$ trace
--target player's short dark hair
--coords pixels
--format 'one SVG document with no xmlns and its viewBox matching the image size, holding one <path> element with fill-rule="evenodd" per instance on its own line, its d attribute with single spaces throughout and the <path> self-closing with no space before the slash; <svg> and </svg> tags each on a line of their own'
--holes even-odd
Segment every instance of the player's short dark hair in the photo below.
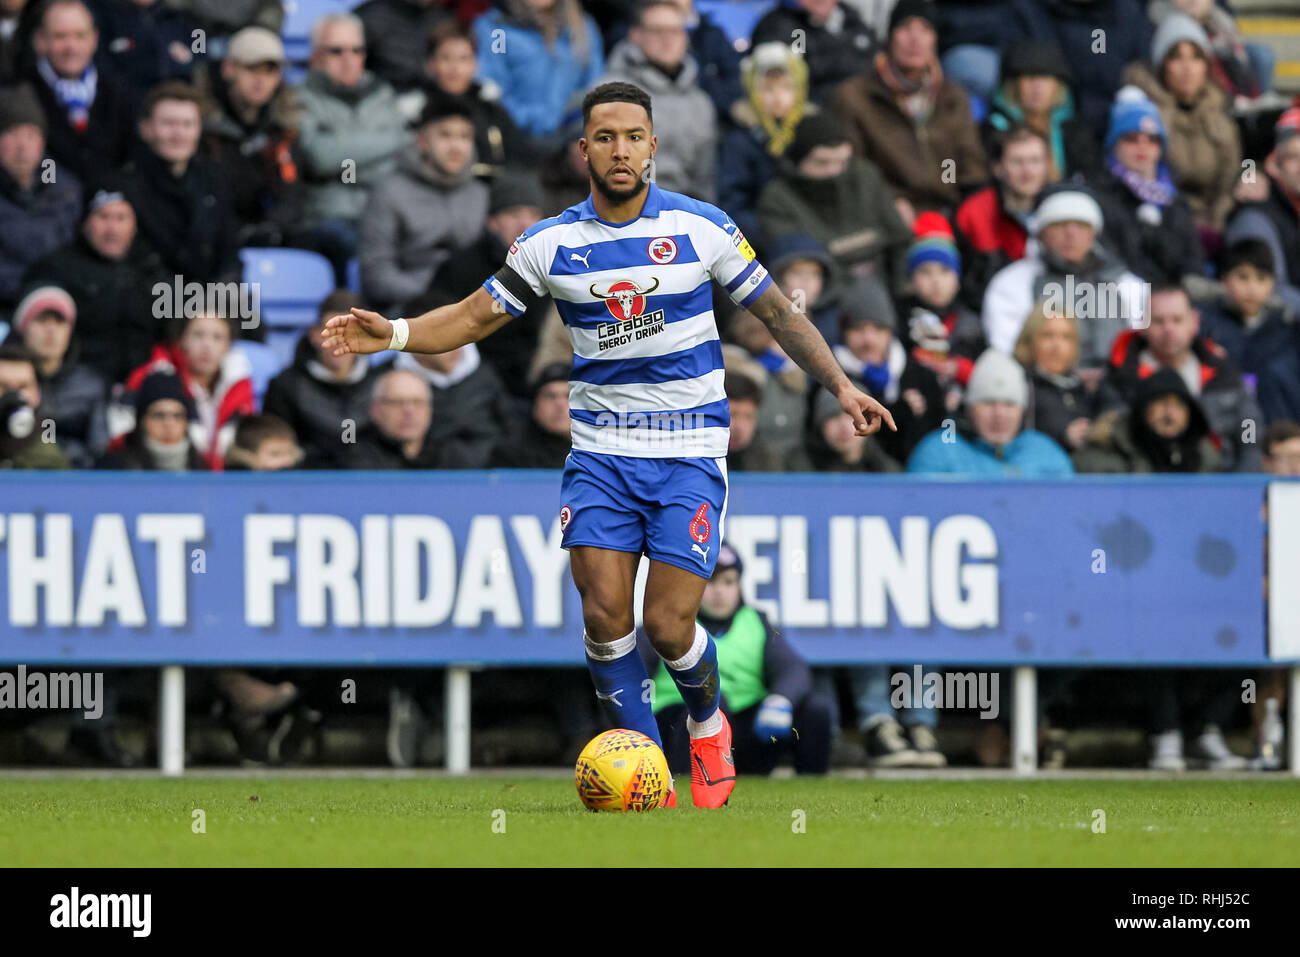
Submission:
<svg viewBox="0 0 1300 957">
<path fill-rule="evenodd" d="M 612 81 L 600 85 L 587 92 L 582 103 L 582 113 L 584 128 L 590 121 L 591 112 L 594 106 L 614 102 L 627 102 L 643 107 L 649 120 L 653 124 L 651 97 L 647 92 L 634 84 L 620 81 Z"/>
<path fill-rule="evenodd" d="M 234 437 L 234 446 L 255 453 L 265 441 L 276 439 L 286 439 L 297 443 L 297 437 L 291 426 L 278 416 L 272 414 L 264 413 L 245 417 L 239 420 Z"/>
<path fill-rule="evenodd" d="M 990 145 L 990 158 L 994 163 L 1002 160 L 1009 145 L 1028 140 L 1035 139 L 1041 142 L 1050 158 L 1052 154 L 1051 144 L 1047 136 L 1040 130 L 1025 123 L 1017 123 L 1004 130 L 999 130 L 992 138 Z"/>
<path fill-rule="evenodd" d="M 749 376 L 733 372 L 729 372 L 724 375 L 724 391 L 729 401 L 752 401 L 757 405 L 761 404 L 762 393 L 754 379 Z"/>
<path fill-rule="evenodd" d="M 364 307 L 364 302 L 359 295 L 346 288 L 340 288 L 333 291 L 322 300 L 318 308 L 318 321 L 323 321 L 331 316 L 347 314 L 352 307 Z"/>
<path fill-rule="evenodd" d="M 1300 437 L 1300 424 L 1289 420 L 1279 420 L 1269 424 L 1264 433 L 1262 439 L 1263 454 L 1272 455 L 1274 445 Z"/>
<path fill-rule="evenodd" d="M 455 19 L 447 19 L 439 22 L 429 31 L 426 42 L 426 58 L 433 56 L 443 43 L 456 40 L 461 40 L 470 44 L 476 55 L 478 51 L 478 40 L 475 31 L 467 25 Z"/>
</svg>

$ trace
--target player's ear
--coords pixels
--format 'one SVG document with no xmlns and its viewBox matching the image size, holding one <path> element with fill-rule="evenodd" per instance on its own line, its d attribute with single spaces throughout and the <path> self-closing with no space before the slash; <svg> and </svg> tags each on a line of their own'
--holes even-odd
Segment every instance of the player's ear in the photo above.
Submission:
<svg viewBox="0 0 1300 957">
<path fill-rule="evenodd" d="M 653 157 L 657 149 L 657 134 L 652 133 L 650 139 L 650 156 Z"/>
</svg>

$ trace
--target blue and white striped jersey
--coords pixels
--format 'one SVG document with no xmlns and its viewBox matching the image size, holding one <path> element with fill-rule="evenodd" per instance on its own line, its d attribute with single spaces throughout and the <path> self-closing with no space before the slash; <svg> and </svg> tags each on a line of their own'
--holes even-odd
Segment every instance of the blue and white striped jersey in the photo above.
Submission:
<svg viewBox="0 0 1300 957">
<path fill-rule="evenodd" d="M 738 228 L 718 207 L 650 184 L 641 217 L 618 225 L 598 218 L 591 198 L 531 227 L 511 246 L 504 269 L 484 282 L 485 289 L 515 317 L 524 310 L 516 274 L 537 295 L 551 295 L 568 330 L 575 356 L 569 384 L 573 449 L 649 458 L 726 456 L 728 448 L 729 420 L 721 346 L 712 309 L 712 279 L 721 283 L 738 306 L 749 307 L 773 281 Z"/>
</svg>

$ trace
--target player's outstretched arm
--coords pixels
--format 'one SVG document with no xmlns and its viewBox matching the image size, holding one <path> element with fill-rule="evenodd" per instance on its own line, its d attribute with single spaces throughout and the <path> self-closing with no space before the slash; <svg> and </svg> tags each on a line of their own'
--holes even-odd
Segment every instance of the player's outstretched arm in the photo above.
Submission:
<svg viewBox="0 0 1300 957">
<path fill-rule="evenodd" d="M 881 429 L 882 423 L 897 431 L 892 416 L 884 406 L 852 385 L 823 337 L 804 314 L 798 311 L 774 283 L 748 308 L 750 312 L 765 324 L 786 354 L 806 372 L 838 398 L 844 411 L 852 417 L 859 435 L 867 435 Z"/>
<path fill-rule="evenodd" d="M 479 340 L 495 331 L 513 317 L 481 286 L 463 300 L 437 308 L 417 317 L 408 319 L 408 337 L 402 351 L 433 354 L 442 354 Z M 326 324 L 322 347 L 331 350 L 336 357 L 350 353 L 369 354 L 389 349 L 392 340 L 394 323 L 378 313 L 354 307 L 349 314 L 330 317 Z"/>
</svg>

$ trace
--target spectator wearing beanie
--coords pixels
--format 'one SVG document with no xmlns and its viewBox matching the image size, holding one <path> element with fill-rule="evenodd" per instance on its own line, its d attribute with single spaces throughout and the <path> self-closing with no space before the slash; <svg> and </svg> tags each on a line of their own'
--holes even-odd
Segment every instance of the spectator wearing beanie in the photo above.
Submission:
<svg viewBox="0 0 1300 957">
<path fill-rule="evenodd" d="M 490 183 L 486 222 L 476 241 L 452 253 L 438 269 L 428 290 L 449 302 L 458 302 L 473 293 L 484 277 L 498 270 L 514 240 L 542 219 L 543 191 L 532 173 L 520 170 L 510 170 Z M 528 380 L 529 365 L 537 348 L 543 319 L 552 308 L 550 296 L 538 296 L 530 290 L 523 300 L 525 312 L 476 344 L 483 362 L 497 372 L 509 393 L 525 402 L 531 402 L 533 393 Z"/>
<path fill-rule="evenodd" d="M 1004 134 L 1019 125 L 1028 126 L 1043 136 L 1050 148 L 1049 159 L 1055 170 L 1052 180 L 1090 171 L 1100 165 L 1101 157 L 1096 136 L 1078 114 L 1070 84 L 1070 70 L 1059 49 L 1049 43 L 1027 42 L 1011 47 L 1002 58 L 1000 86 L 981 125 L 982 140 L 987 154 L 992 157 L 999 152 L 994 144 L 999 134 Z"/>
<path fill-rule="evenodd" d="M 112 440 L 97 466 L 102 469 L 177 471 L 207 471 L 212 467 L 189 437 L 189 428 L 196 420 L 195 404 L 179 375 L 166 372 L 156 372 L 144 377 L 133 394 L 135 426 L 131 431 Z"/>
<path fill-rule="evenodd" d="M 1167 159 L 1178 190 L 1192 211 L 1201 229 L 1215 236 L 1221 231 L 1234 204 L 1233 192 L 1241 176 L 1241 146 L 1237 125 L 1229 113 L 1230 101 L 1209 77 L 1210 42 L 1203 29 L 1191 17 L 1174 13 L 1161 22 L 1153 38 L 1150 63 L 1131 63 L 1124 73 L 1125 82 L 1141 89 L 1158 108 L 1166 131 Z"/>
<path fill-rule="evenodd" d="M 453 253 L 477 239 L 488 211 L 488 187 L 473 176 L 473 112 L 463 97 L 431 97 L 421 118 L 415 142 L 400 151 L 397 171 L 377 186 L 359 226 L 359 249 L 362 284 L 365 295 L 384 310 L 403 304 L 427 290 L 438 268 Z"/>
<path fill-rule="evenodd" d="M 285 246 L 300 229 L 304 208 L 303 186 L 299 172 L 298 139 L 302 111 L 295 91 L 282 78 L 287 56 L 278 34 L 257 26 L 243 28 L 231 38 L 229 50 L 219 69 L 201 71 L 196 85 L 203 122 L 202 151 L 222 167 L 232 192 L 233 209 L 239 222 L 240 246 Z"/>
<path fill-rule="evenodd" d="M 1071 311 L 1079 321 L 1081 337 L 1081 367 L 1094 386 L 1110 356 L 1111 346 L 1116 336 L 1131 324 L 1140 324 L 1143 312 L 1143 282 L 1098 241 L 1104 224 L 1101 209 L 1091 191 L 1072 182 L 1043 191 L 1031 221 L 1031 231 L 1038 243 L 1024 258 L 1007 266 L 994 275 L 985 294 L 981 319 L 990 347 L 1010 355 L 1025 321 L 1036 303 L 1048 298 L 1056 309 Z M 1064 299 L 1074 290 L 1074 302 Z"/>
<path fill-rule="evenodd" d="M 46 157 L 46 119 L 30 87 L 23 85 L 0 89 L 0 316 L 4 316 L 17 301 L 24 272 L 30 264 L 73 238 L 81 210 L 82 196 L 80 182 L 71 174 L 60 170 L 59 175 L 51 177 L 42 174 L 42 162 Z"/>
<path fill-rule="evenodd" d="M 763 240 L 756 211 L 758 199 L 764 185 L 776 176 L 778 158 L 788 149 L 802 116 L 818 109 L 808 99 L 808 65 L 804 57 L 785 43 L 768 42 L 755 47 L 742 63 L 741 79 L 749 96 L 735 104 L 731 111 L 731 128 L 723 140 L 718 175 L 718 203 L 754 243 Z"/>
<path fill-rule="evenodd" d="M 808 66 L 811 100 L 820 105 L 826 105 L 840 83 L 869 68 L 878 45 L 876 35 L 862 19 L 854 4 L 837 0 L 831 3 L 809 3 L 802 0 L 783 0 L 761 18 L 754 28 L 751 40 L 753 49 L 770 41 L 789 46 L 795 36 L 803 39 L 802 54 Z"/>
<path fill-rule="evenodd" d="M 1188 15 L 1206 32 L 1209 43 L 1210 78 L 1226 95 L 1229 106 L 1245 106 L 1271 88 L 1275 56 L 1265 44 L 1246 43 L 1232 13 L 1212 0 L 1152 0 L 1149 7 L 1150 18 L 1158 26 L 1170 15 Z"/>
<path fill-rule="evenodd" d="M 515 425 L 494 450 L 490 463 L 493 468 L 522 468 L 559 469 L 563 467 L 571 447 L 569 405 L 569 367 L 562 364 L 553 364 L 544 368 L 533 383 L 533 404 L 527 419 Z"/>
<path fill-rule="evenodd" d="M 179 377 L 195 408 L 190 433 L 199 451 L 215 470 L 220 470 L 224 455 L 232 442 L 239 418 L 253 414 L 255 407 L 250 364 L 244 353 L 231 347 L 237 335 L 238 322 L 207 313 L 172 320 L 168 341 L 156 346 L 150 360 L 131 374 L 126 381 L 127 391 L 139 390 L 146 378 L 160 371 Z"/>
<path fill-rule="evenodd" d="M 73 333 L 83 363 L 94 369 L 109 383 L 120 383 L 135 368 L 148 360 L 153 346 L 165 337 L 165 323 L 153 317 L 153 289 L 156 282 L 169 280 L 159 255 L 138 232 L 134 208 L 118 184 L 109 182 L 89 192 L 81 227 L 72 241 L 41 257 L 30 266 L 23 280 L 28 285 L 55 285 L 65 290 L 74 298 L 80 318 Z"/>
<path fill-rule="evenodd" d="M 1300 106 L 1284 111 L 1275 125 L 1275 144 L 1262 166 L 1267 176 L 1267 194 L 1261 199 L 1241 204 L 1231 216 L 1224 237 L 1225 244 L 1248 238 L 1259 238 L 1268 244 L 1273 254 L 1278 294 L 1294 309 L 1300 311 Z"/>
<path fill-rule="evenodd" d="M 1039 302 L 1030 314 L 1017 340 L 1014 357 L 1028 371 L 1030 403 L 1026 420 L 1030 427 L 1049 436 L 1069 454 L 1080 448 L 1099 410 L 1100 401 L 1097 389 L 1090 389 L 1079 374 L 1079 324 L 1070 314 L 1063 312 L 1048 313 Z"/>
<path fill-rule="evenodd" d="M 934 372 L 910 354 L 898 335 L 898 321 L 893 304 L 886 290 L 877 282 L 863 281 L 846 288 L 842 302 L 843 344 L 834 347 L 833 354 L 851 379 L 889 410 L 897 426 L 897 431 L 887 430 L 876 437 L 883 451 L 897 462 L 904 462 L 921 439 L 939 425 L 945 413 L 944 393 Z"/>
<path fill-rule="evenodd" d="M 1139 381 L 1127 408 L 1112 410 L 1101 415 L 1087 434 L 1084 445 L 1074 456 L 1075 467 L 1079 473 L 1210 473 L 1220 471 L 1220 457 L 1204 411 L 1189 391 L 1183 377 L 1172 369 L 1162 369 Z"/>
<path fill-rule="evenodd" d="M 848 124 L 855 153 L 875 164 L 896 193 L 915 212 L 933 208 L 949 215 L 963 197 L 988 182 L 986 162 L 965 89 L 944 77 L 936 55 L 937 10 L 932 0 L 900 0 L 891 13 L 886 49 L 876 55 L 870 68 L 844 82 L 834 93 L 830 108 Z"/>
<path fill-rule="evenodd" d="M 434 412 L 427 445 L 440 451 L 439 468 L 486 468 L 495 448 L 500 444 L 517 418 L 515 403 L 495 370 L 482 361 L 477 343 L 471 343 L 443 354 L 398 353 L 389 368 L 410 372 L 429 385 Z M 433 294 L 408 303 L 407 314 L 421 314 L 450 303 L 449 299 Z"/>
<path fill-rule="evenodd" d="M 106 412 L 107 384 L 98 372 L 79 362 L 80 345 L 72 334 L 78 316 L 76 304 L 65 290 L 52 286 L 41 286 L 27 293 L 15 311 L 14 331 L 34 358 L 42 397 L 42 414 L 56 422 L 58 442 L 74 468 L 90 468 L 105 448 L 108 440 Z"/>
<path fill-rule="evenodd" d="M 978 310 L 991 277 L 1000 269 L 1024 256 L 1028 238 L 1028 221 L 1038 197 L 1046 185 L 1056 180 L 1047 139 L 1032 128 L 1021 124 L 996 135 L 990 151 L 994 183 L 968 197 L 956 211 L 954 219 L 964 266 L 962 292 L 967 304 Z"/>
<path fill-rule="evenodd" d="M 797 652 L 761 612 L 746 604 L 741 593 L 742 561 L 732 546 L 724 542 L 719 548 L 717 564 L 703 594 L 698 621 L 716 640 L 720 693 L 732 725 L 735 771 L 739 774 L 769 775 L 785 754 L 791 754 L 798 774 L 826 774 L 830 760 L 834 704 L 814 688 L 812 672 Z M 671 771 L 676 774 L 689 771 L 689 739 L 686 707 L 666 664 L 644 636 L 637 643 L 648 673 L 654 675 L 653 706 Z"/>
<path fill-rule="evenodd" d="M 322 347 L 325 323 L 330 317 L 364 305 L 362 298 L 347 290 L 336 290 L 321 302 L 318 312 L 318 322 L 304 333 L 296 347 L 291 365 L 272 378 L 264 396 L 262 411 L 288 424 L 304 452 L 303 465 L 308 468 L 336 468 L 342 465 L 347 422 L 358 428 L 367 423 L 371 391 L 382 370 L 354 352 L 339 356 Z"/>
<path fill-rule="evenodd" d="M 654 180 L 663 188 L 713 203 L 717 197 L 719 122 L 712 99 L 699 85 L 699 66 L 690 53 L 685 13 L 679 4 L 665 0 L 638 4 L 628 36 L 610 51 L 604 81 L 623 81 L 633 83 L 651 95 L 654 108 L 654 131 L 659 143 L 653 159 Z"/>
<path fill-rule="evenodd" d="M 816 113 L 801 119 L 792 143 L 778 166 L 780 174 L 761 192 L 758 208 L 760 227 L 770 243 L 790 234 L 805 234 L 824 244 L 846 276 L 880 279 L 892 289 L 902 282 L 909 232 L 890 197 L 890 191 L 874 164 L 853 155 L 848 134 L 841 122 L 829 113 Z"/>
<path fill-rule="evenodd" d="M 1190 395 L 1198 400 L 1213 432 L 1220 451 L 1218 459 L 1223 471 L 1258 472 L 1260 451 L 1256 437 L 1245 430 L 1244 423 L 1255 422 L 1257 432 L 1262 426 L 1262 415 L 1239 370 L 1222 348 L 1199 333 L 1199 315 L 1180 286 L 1154 287 L 1150 297 L 1150 325 L 1144 329 L 1124 331 L 1115 341 L 1109 369 L 1100 389 L 1103 407 L 1109 409 L 1130 405 L 1142 381 L 1162 369 L 1172 369 L 1180 374 Z"/>
<path fill-rule="evenodd" d="M 901 301 L 900 313 L 905 319 L 905 327 L 899 332 L 903 344 L 913 359 L 935 374 L 940 388 L 947 393 L 946 406 L 954 407 L 978 357 L 987 348 L 979 316 L 962 302 L 959 295 L 962 284 L 962 264 L 949 223 L 936 213 L 926 212 L 919 215 L 914 224 L 915 241 L 908 251 L 909 292 Z"/>
<path fill-rule="evenodd" d="M 54 0 L 37 9 L 32 45 L 35 56 L 26 78 L 36 92 L 47 121 L 47 149 L 63 176 L 69 172 L 83 182 L 115 171 L 126 158 L 134 132 L 134 105 L 127 90 L 109 72 L 100 70 L 96 64 L 99 37 L 90 8 L 80 0 Z"/>
<path fill-rule="evenodd" d="M 1028 385 L 1024 370 L 1012 357 L 991 348 L 978 359 L 972 372 L 965 396 L 965 414 L 951 435 L 946 428 L 933 432 L 921 440 L 906 465 L 909 473 L 962 475 L 971 478 L 992 477 L 1057 478 L 1071 476 L 1074 470 L 1068 457 L 1054 441 L 1042 433 L 1025 427 L 1025 414 L 1028 403 Z"/>
<path fill-rule="evenodd" d="M 1159 110 L 1140 90 L 1128 86 L 1121 91 L 1113 107 L 1104 147 L 1105 168 L 1088 178 L 1105 217 L 1103 239 L 1141 279 L 1154 284 L 1179 282 L 1188 276 L 1199 277 L 1203 271 L 1204 253 L 1194 214 L 1181 196 L 1165 158 L 1168 150 L 1165 129 Z"/>
<path fill-rule="evenodd" d="M 1266 243 L 1257 239 L 1244 239 L 1224 248 L 1219 261 L 1220 295 L 1215 300 L 1199 304 L 1202 335 L 1222 347 L 1246 376 L 1255 377 L 1254 391 L 1266 424 L 1282 420 L 1300 421 L 1300 317 L 1275 295 L 1274 264 L 1272 252 Z"/>
</svg>

